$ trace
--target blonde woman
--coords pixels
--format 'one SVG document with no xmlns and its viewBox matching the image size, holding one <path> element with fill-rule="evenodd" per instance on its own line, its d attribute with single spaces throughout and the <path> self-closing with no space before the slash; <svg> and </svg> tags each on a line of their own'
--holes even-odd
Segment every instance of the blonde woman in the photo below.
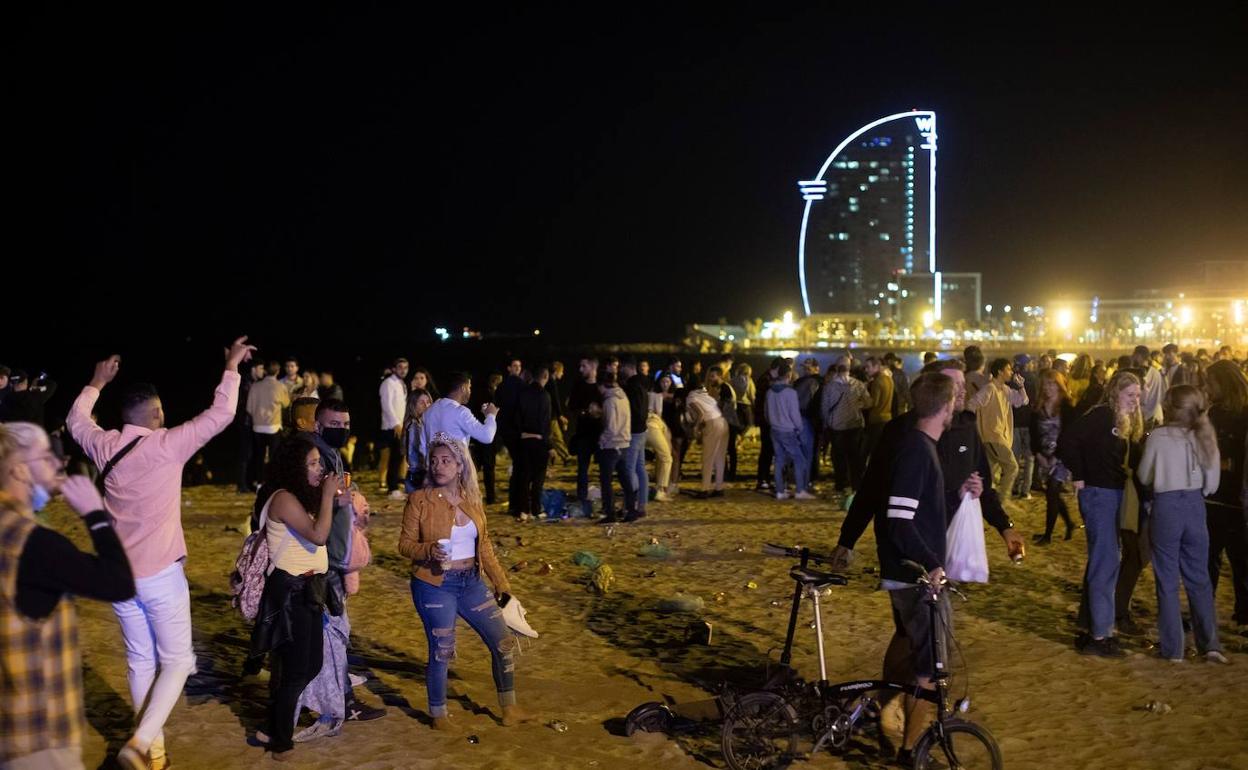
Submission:
<svg viewBox="0 0 1248 770">
<path fill-rule="evenodd" d="M 1090 385 L 1093 363 L 1091 356 L 1086 353 L 1081 353 L 1075 358 L 1067 378 L 1067 388 L 1071 403 L 1078 403 Z"/>
<path fill-rule="evenodd" d="M 1109 381 L 1103 400 L 1063 431 L 1059 442 L 1059 457 L 1070 471 L 1086 527 L 1088 554 L 1086 584 L 1090 639 L 1080 645 L 1080 653 L 1120 658 L 1125 655 L 1113 634 L 1115 621 L 1115 589 L 1119 573 L 1119 511 L 1131 505 L 1129 495 L 1131 447 L 1143 439 L 1143 422 L 1140 410 L 1141 382 L 1133 373 L 1120 371 Z"/>
<path fill-rule="evenodd" d="M 509 579 L 496 558 L 490 541 L 473 463 L 462 443 L 439 431 L 428 442 L 426 486 L 409 495 L 403 517 L 398 551 L 411 560 L 411 588 L 414 604 L 424 626 L 429 651 L 426 678 L 428 706 L 435 730 L 452 729 L 447 704 L 448 663 L 456 656 L 456 619 L 462 617 L 487 645 L 492 659 L 492 669 L 504 725 L 515 725 L 526 718 L 515 703 L 513 650 L 516 642 L 503 617 L 498 600 L 508 603 Z M 495 588 L 491 594 L 480 575 L 483 570 Z"/>
<path fill-rule="evenodd" d="M 1158 606 L 1159 652 L 1162 657 L 1175 663 L 1184 661 L 1184 638 L 1178 590 L 1180 573 L 1186 589 L 1198 651 L 1211 662 L 1228 663 L 1218 640 L 1212 590 L 1208 572 L 1209 541 L 1204 496 L 1212 495 L 1220 484 L 1220 457 L 1216 434 L 1208 416 L 1205 396 L 1192 385 L 1177 385 L 1170 389 L 1162 403 L 1166 422 L 1148 435 L 1138 473 L 1141 482 L 1154 490 L 1150 529 Z"/>
</svg>

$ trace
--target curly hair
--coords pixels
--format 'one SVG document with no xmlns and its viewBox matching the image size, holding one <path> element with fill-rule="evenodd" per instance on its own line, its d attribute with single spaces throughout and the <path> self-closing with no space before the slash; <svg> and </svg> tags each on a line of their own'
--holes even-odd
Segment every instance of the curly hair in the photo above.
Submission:
<svg viewBox="0 0 1248 770">
<path fill-rule="evenodd" d="M 296 497 L 308 513 L 315 516 L 320 509 L 320 491 L 308 483 L 306 463 L 309 453 L 317 447 L 311 439 L 300 434 L 295 434 L 282 442 L 269 465 L 266 479 L 270 489 L 274 492 L 280 489 L 285 490 Z"/>
</svg>

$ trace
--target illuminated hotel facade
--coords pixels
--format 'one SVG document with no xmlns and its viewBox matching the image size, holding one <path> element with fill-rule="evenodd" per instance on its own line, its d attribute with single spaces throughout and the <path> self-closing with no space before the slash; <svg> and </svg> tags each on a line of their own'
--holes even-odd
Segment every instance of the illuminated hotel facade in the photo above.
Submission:
<svg viewBox="0 0 1248 770">
<path fill-rule="evenodd" d="M 850 135 L 828 157 L 816 175 L 798 183 L 805 205 L 799 242 L 799 272 L 805 314 L 865 316 L 907 324 L 919 318 L 942 319 L 941 279 L 936 262 L 936 117 L 933 111 L 912 111 L 892 115 L 865 125 Z"/>
</svg>

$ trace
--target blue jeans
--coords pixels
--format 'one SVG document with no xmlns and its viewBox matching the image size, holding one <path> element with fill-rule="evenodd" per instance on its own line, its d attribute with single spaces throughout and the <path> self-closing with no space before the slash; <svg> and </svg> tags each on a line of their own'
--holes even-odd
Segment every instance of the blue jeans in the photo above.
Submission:
<svg viewBox="0 0 1248 770">
<path fill-rule="evenodd" d="M 1078 501 L 1085 521 L 1088 553 L 1087 578 L 1088 601 L 1090 614 L 1090 630 L 1093 637 L 1099 639 L 1108 637 L 1112 633 L 1115 617 L 1115 590 L 1120 566 L 1118 533 L 1120 509 L 1124 492 L 1120 489 L 1086 487 L 1078 493 Z"/>
<path fill-rule="evenodd" d="M 442 586 L 435 586 L 415 578 L 410 581 L 414 604 L 425 629 L 429 652 L 426 679 L 429 714 L 434 717 L 447 717 L 446 695 L 448 667 L 456 652 L 455 624 L 457 616 L 462 617 L 487 645 L 492 658 L 492 669 L 500 705 L 515 705 L 513 652 L 515 640 L 502 618 L 500 608 L 475 569 L 449 571 L 444 573 Z"/>
<path fill-rule="evenodd" d="M 597 453 L 597 458 L 602 498 L 602 509 L 605 515 L 610 516 L 615 515 L 614 504 L 614 496 L 612 482 L 612 472 L 617 474 L 624 496 L 624 513 L 630 513 L 636 510 L 635 490 L 631 483 L 625 462 L 627 449 L 600 449 Z"/>
<path fill-rule="evenodd" d="M 648 493 L 649 483 L 645 460 L 645 452 L 647 433 L 643 432 L 631 434 L 630 446 L 625 450 L 624 461 L 626 472 L 636 493 L 636 510 L 644 512 L 648 499 Z"/>
<path fill-rule="evenodd" d="M 1202 653 L 1221 649 L 1217 636 L 1213 594 L 1207 567 L 1209 543 L 1204 500 L 1199 489 L 1158 493 L 1154 498 L 1151 521 L 1152 562 L 1155 574 L 1158 605 L 1159 646 L 1162 658 L 1183 658 L 1184 639 L 1178 591 L 1180 574 L 1187 592 L 1193 628 L 1198 651 Z"/>
<path fill-rule="evenodd" d="M 1031 448 L 1030 427 L 1015 425 L 1013 435 L 1013 445 L 1012 449 L 1019 466 L 1019 473 L 1013 490 L 1000 490 L 999 495 L 1008 492 L 1016 492 L 1020 495 L 1030 494 L 1035 466 L 1035 458 Z"/>
<path fill-rule="evenodd" d="M 807 490 L 809 465 L 805 459 L 800 431 L 780 431 L 773 429 L 771 435 L 775 453 L 774 472 L 776 493 L 785 492 L 784 473 L 785 465 L 791 462 L 794 468 L 796 491 L 801 492 Z"/>
<path fill-rule="evenodd" d="M 803 418 L 801 436 L 801 449 L 803 453 L 802 461 L 807 469 L 808 477 L 808 482 L 817 475 L 816 450 L 817 439 L 815 429 L 811 420 Z"/>
</svg>

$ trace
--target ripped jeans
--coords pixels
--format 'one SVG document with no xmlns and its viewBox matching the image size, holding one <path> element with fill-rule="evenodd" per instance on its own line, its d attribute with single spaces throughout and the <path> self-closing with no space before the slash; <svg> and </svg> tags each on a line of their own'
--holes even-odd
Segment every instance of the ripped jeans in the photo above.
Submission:
<svg viewBox="0 0 1248 770">
<path fill-rule="evenodd" d="M 492 658 L 492 669 L 500 705 L 515 705 L 513 653 L 515 638 L 502 619 L 500 607 L 475 569 L 453 570 L 444 573 L 442 586 L 436 586 L 414 578 L 410 581 L 414 604 L 424 626 L 429 649 L 426 679 L 429 714 L 434 717 L 447 717 L 446 694 L 449 663 L 456 655 L 455 625 L 457 616 L 462 617 L 486 644 Z"/>
</svg>

